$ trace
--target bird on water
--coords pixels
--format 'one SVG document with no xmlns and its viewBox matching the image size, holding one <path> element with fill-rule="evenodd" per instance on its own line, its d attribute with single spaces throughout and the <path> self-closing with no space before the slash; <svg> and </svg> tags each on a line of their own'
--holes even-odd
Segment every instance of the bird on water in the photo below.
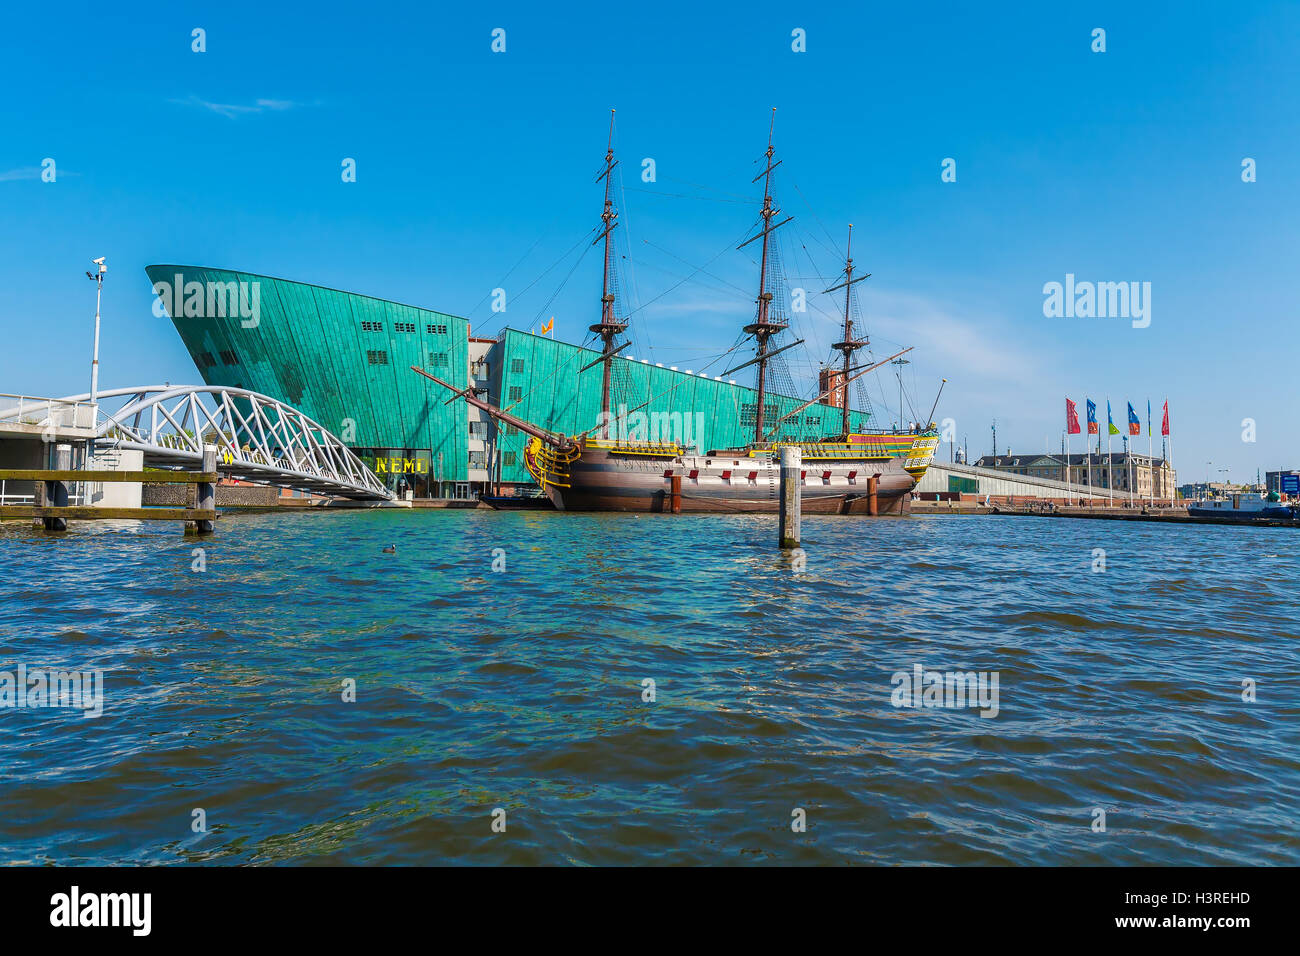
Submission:
<svg viewBox="0 0 1300 956">
<path fill-rule="evenodd" d="M 388 547 L 384 548 L 382 553 L 389 554 L 396 554 L 396 548 L 395 544 L 390 544 Z"/>
</svg>

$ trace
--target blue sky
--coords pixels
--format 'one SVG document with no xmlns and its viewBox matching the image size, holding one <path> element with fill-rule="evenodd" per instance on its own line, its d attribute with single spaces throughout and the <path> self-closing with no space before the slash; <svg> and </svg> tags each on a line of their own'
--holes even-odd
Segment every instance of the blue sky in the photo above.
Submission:
<svg viewBox="0 0 1300 956">
<path fill-rule="evenodd" d="M 1229 466 L 1237 480 L 1276 466 L 1300 467 L 1293 420 L 1298 392 L 1294 335 L 1300 153 L 1295 115 L 1300 9 L 1296 4 L 858 4 L 847 10 L 790 4 L 578 6 L 414 4 L 227 4 L 85 5 L 10 9 L 0 49 L 5 122 L 0 157 L 0 391 L 57 396 L 87 390 L 94 294 L 83 274 L 92 256 L 107 255 L 101 386 L 199 379 L 169 320 L 154 318 L 145 264 L 174 261 L 285 276 L 465 315 L 485 334 L 555 316 L 557 337 L 578 342 L 598 313 L 599 256 L 564 256 L 597 222 L 608 109 L 618 107 L 616 146 L 623 165 L 621 242 L 638 356 L 686 368 L 728 348 L 753 309 L 756 249 L 733 250 L 757 216 L 759 187 L 749 185 L 776 105 L 777 199 L 794 219 L 781 242 L 790 284 L 814 289 L 837 273 L 846 224 L 853 221 L 862 310 L 878 356 L 914 344 L 906 380 L 914 405 L 927 409 L 942 376 L 949 380 L 936 418 L 952 417 L 974 453 L 986 453 L 995 416 L 1001 448 L 1029 452 L 1060 448 L 1064 396 L 1157 405 L 1168 394 L 1174 421 L 1174 459 L 1184 480 Z M 1078 280 L 1151 282 L 1151 326 L 1138 330 L 1121 318 L 1045 318 L 1043 283 Z M 804 386 L 835 336 L 837 301 L 819 296 L 794 325 L 811 347 L 791 368 Z M 897 384 L 885 377 L 870 387 L 876 402 L 897 405 Z M 507 289 L 507 313 L 491 313 L 489 293 Z M 357 183 L 341 182 L 342 158 L 357 159 Z M 192 28 L 206 29 L 207 53 L 191 52 Z M 941 183 L 941 160 L 956 159 L 957 182 Z M 642 158 L 655 159 L 657 182 L 640 181 Z M 1241 182 L 1242 158 L 1256 160 L 1257 182 Z M 506 29 L 506 53 L 490 52 L 495 27 Z M 45 157 L 56 160 L 56 182 L 38 178 Z M 1091 52 L 1095 27 L 1106 29 L 1106 53 Z M 793 29 L 806 30 L 807 52 L 791 51 Z M 1255 419 L 1257 441 L 1242 441 L 1242 419 Z"/>
</svg>

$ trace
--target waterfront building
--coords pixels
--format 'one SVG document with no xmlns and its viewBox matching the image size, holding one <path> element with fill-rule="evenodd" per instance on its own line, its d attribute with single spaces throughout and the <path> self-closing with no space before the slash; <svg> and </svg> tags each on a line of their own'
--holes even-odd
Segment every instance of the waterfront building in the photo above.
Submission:
<svg viewBox="0 0 1300 956">
<path fill-rule="evenodd" d="M 1294 490 L 1288 492 L 1288 488 L 1294 489 L 1300 485 L 1300 469 L 1283 469 L 1276 471 L 1266 471 L 1264 477 L 1264 487 L 1266 492 L 1287 493 L 1292 496 L 1298 493 Z"/>
<path fill-rule="evenodd" d="M 484 412 L 449 398 L 409 368 L 414 365 L 546 429 L 572 436 L 596 425 L 601 406 L 601 385 L 600 352 L 510 328 L 493 337 L 473 337 L 466 318 L 369 296 L 251 273 L 192 266 L 154 265 L 145 270 L 205 383 L 246 388 L 289 403 L 336 434 L 393 489 L 411 497 L 471 498 L 496 486 L 506 493 L 534 486 L 523 460 L 527 435 L 497 425 Z M 633 437 L 639 429 L 703 449 L 741 445 L 752 436 L 757 408 L 754 390 L 708 372 L 666 368 L 643 357 L 620 354 L 613 359 L 613 410 L 624 407 Z M 807 441 L 837 435 L 842 412 L 824 401 L 810 406 L 791 419 L 792 433 Z M 800 399 L 767 393 L 763 418 L 771 422 L 804 404 Z M 852 428 L 871 428 L 869 413 L 853 410 Z"/>
<path fill-rule="evenodd" d="M 1015 455 L 1011 454 L 983 456 L 974 463 L 978 467 L 1020 475 L 1070 482 L 1088 487 L 1110 490 L 1113 475 L 1113 493 L 1128 495 L 1131 486 L 1134 497 L 1143 498 L 1169 499 L 1175 495 L 1176 473 L 1168 460 L 1131 452 L 1118 452 L 1109 454 Z M 1091 484 L 1089 484 L 1089 466 L 1091 466 Z"/>
</svg>

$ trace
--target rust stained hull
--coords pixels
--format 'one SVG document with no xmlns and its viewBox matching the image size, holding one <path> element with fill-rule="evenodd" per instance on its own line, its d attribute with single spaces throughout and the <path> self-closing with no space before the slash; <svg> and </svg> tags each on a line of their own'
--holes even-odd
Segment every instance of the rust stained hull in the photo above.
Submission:
<svg viewBox="0 0 1300 956">
<path fill-rule="evenodd" d="M 673 472 L 680 480 L 680 513 L 776 513 L 779 507 L 780 464 L 726 453 L 671 458 L 639 458 L 588 448 L 569 466 L 568 487 L 547 486 L 547 493 L 559 511 L 673 512 L 673 481 L 665 472 Z M 801 508 L 805 514 L 869 514 L 868 477 L 877 476 L 877 515 L 908 514 L 915 480 L 904 468 L 902 459 L 823 461 L 805 461 Z"/>
</svg>

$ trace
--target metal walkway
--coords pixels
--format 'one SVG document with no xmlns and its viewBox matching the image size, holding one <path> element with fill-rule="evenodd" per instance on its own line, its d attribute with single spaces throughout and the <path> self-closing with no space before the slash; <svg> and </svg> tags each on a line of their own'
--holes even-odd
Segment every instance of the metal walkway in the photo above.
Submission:
<svg viewBox="0 0 1300 956">
<path fill-rule="evenodd" d="M 219 472 L 237 479 L 319 494 L 363 500 L 392 500 L 392 493 L 340 439 L 293 407 L 260 393 L 232 387 L 187 385 L 138 387 L 103 391 L 98 394 L 98 426 L 94 433 L 97 452 L 132 450 L 143 452 L 144 467 L 193 469 L 201 465 L 204 445 L 216 446 Z M 90 424 L 89 394 L 57 399 L 25 399 L 20 408 L 0 408 L 0 422 L 39 427 L 53 438 L 67 426 Z"/>
</svg>

